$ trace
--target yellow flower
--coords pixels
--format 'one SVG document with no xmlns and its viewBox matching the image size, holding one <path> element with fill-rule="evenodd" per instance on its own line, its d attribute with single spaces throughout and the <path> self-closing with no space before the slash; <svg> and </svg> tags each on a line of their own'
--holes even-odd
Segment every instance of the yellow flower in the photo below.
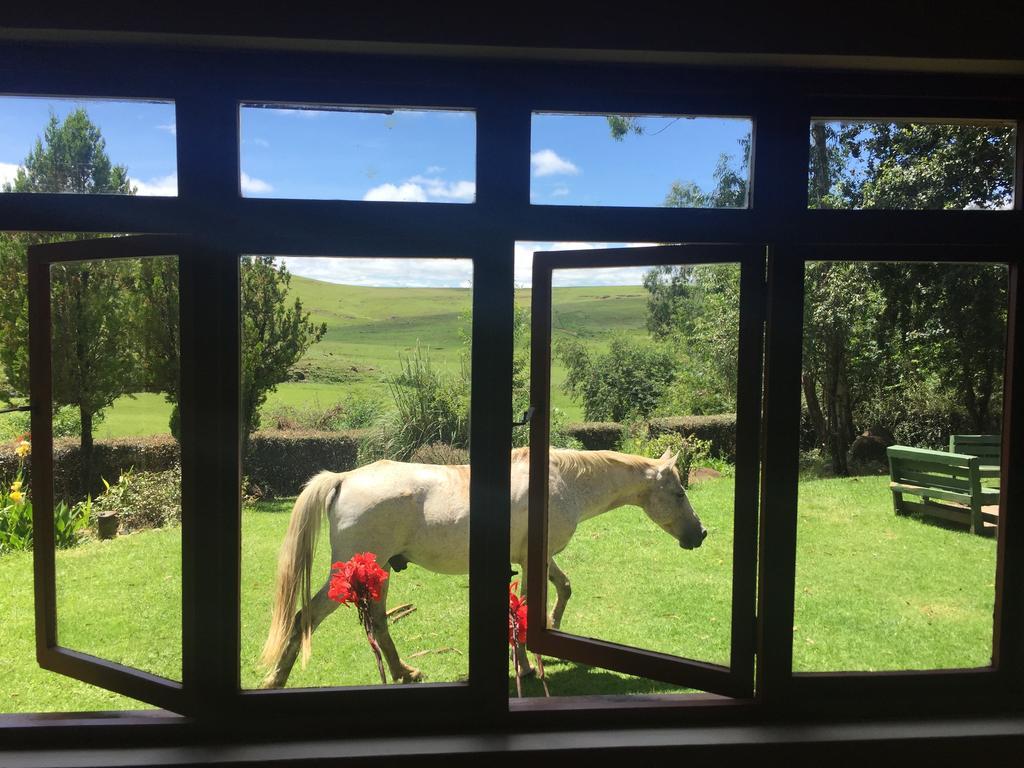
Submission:
<svg viewBox="0 0 1024 768">
<path fill-rule="evenodd" d="M 23 459 L 30 454 L 31 450 L 31 446 L 29 442 L 22 440 L 14 451 L 19 458 Z"/>
<path fill-rule="evenodd" d="M 14 481 L 11 486 L 11 492 L 19 492 L 23 486 L 23 482 L 19 480 L 20 481 Z"/>
<path fill-rule="evenodd" d="M 12 490 L 8 497 L 16 504 L 21 504 L 24 499 L 24 494 L 17 490 Z"/>
</svg>

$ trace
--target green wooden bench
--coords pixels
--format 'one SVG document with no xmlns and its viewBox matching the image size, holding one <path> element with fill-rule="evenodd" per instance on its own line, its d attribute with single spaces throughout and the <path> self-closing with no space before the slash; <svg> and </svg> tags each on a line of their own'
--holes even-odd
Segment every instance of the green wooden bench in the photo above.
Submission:
<svg viewBox="0 0 1024 768">
<path fill-rule="evenodd" d="M 894 512 L 898 515 L 918 513 L 967 525 L 973 533 L 981 534 L 990 533 L 992 529 L 986 530 L 985 523 L 998 524 L 998 516 L 983 508 L 999 503 L 999 489 L 982 487 L 982 458 L 974 455 L 891 445 L 887 450 L 891 478 L 890 489 L 893 495 Z M 904 500 L 904 495 L 917 496 L 921 501 Z"/>
<path fill-rule="evenodd" d="M 996 478 L 1000 477 L 1001 451 L 1001 435 L 951 435 L 949 443 L 949 452 L 976 456 L 981 459 L 980 472 L 982 478 Z"/>
</svg>

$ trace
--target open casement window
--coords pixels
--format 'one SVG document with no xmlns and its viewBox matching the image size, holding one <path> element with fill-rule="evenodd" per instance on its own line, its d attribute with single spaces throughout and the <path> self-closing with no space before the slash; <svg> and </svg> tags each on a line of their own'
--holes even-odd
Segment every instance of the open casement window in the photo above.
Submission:
<svg viewBox="0 0 1024 768">
<path fill-rule="evenodd" d="M 531 423 L 528 558 L 528 646 L 534 652 L 707 692 L 743 698 L 753 696 L 758 458 L 762 356 L 764 280 L 764 248 L 725 244 L 645 247 L 535 253 L 533 265 L 531 402 L 536 411 Z M 624 274 L 635 295 L 640 275 L 653 268 L 647 275 L 676 281 L 686 293 L 702 270 L 716 279 L 728 303 L 730 320 L 723 320 L 726 354 L 731 360 L 737 418 L 734 491 L 722 495 L 714 524 L 704 517 L 712 538 L 725 543 L 715 556 L 725 582 L 717 613 L 707 620 L 716 623 L 721 634 L 714 653 L 698 639 L 673 648 L 643 649 L 621 639 L 611 617 L 590 637 L 551 627 L 547 623 L 549 560 L 566 546 L 564 532 L 556 532 L 561 514 L 573 504 L 564 494 L 565 485 L 586 476 L 578 467 L 561 466 L 559 455 L 550 448 L 552 381 L 552 331 L 556 313 L 560 332 L 570 323 L 571 310 L 558 311 L 560 291 L 582 290 L 556 286 L 609 284 L 598 273 L 613 279 Z M 660 525 L 658 545 L 674 546 L 681 564 L 697 571 L 695 555 L 709 531 L 686 513 L 690 503 L 678 485 L 686 478 L 667 478 L 662 489 L 656 461 L 649 466 L 639 464 L 622 472 L 639 471 L 644 477 L 634 505 L 642 508 L 651 521 L 636 513 L 637 526 Z M 675 603 L 668 621 L 678 621 L 702 599 L 685 586 L 687 577 L 696 585 L 707 573 L 683 577 L 671 567 L 658 577 L 670 586 Z M 626 551 L 619 599 L 631 600 L 628 569 L 647 570 L 643 551 Z M 668 336 L 666 355 L 683 355 L 683 343 Z M 642 610 L 625 610 L 622 622 L 645 622 Z M 636 337 L 626 344 L 646 344 L 643 317 L 640 313 Z M 589 473 L 591 477 L 619 469 L 602 466 Z M 636 381 L 633 387 L 659 387 L 659 382 Z M 552 475 L 560 489 L 549 489 L 549 461 Z M 702 516 L 696 501 L 687 513 Z M 656 633 L 646 636 L 656 642 L 667 642 Z M 671 461 L 662 468 L 671 475 Z M 665 540 L 665 532 L 679 542 Z M 625 541 L 618 549 L 630 549 Z"/>
<path fill-rule="evenodd" d="M 875 701 L 911 700 L 939 708 L 969 701 L 996 702 L 1011 690 L 1013 675 L 1007 641 L 1015 618 L 1004 611 L 1008 546 L 1014 519 L 1010 490 L 1019 461 L 1019 429 L 1013 429 L 1014 327 L 1020 311 L 1020 249 L 996 245 L 809 245 L 781 248 L 774 255 L 780 278 L 772 290 L 768 357 L 772 375 L 765 395 L 773 410 L 766 423 L 762 526 L 775 535 L 763 554 L 762 569 L 773 568 L 767 581 L 792 578 L 794 571 L 779 569 L 775 558 L 785 558 L 795 570 L 795 600 L 784 613 L 762 597 L 762 619 L 772 611 L 769 641 L 785 638 L 791 642 L 771 643 L 769 656 L 760 664 L 776 698 L 803 703 L 840 699 L 852 707 Z M 793 496 L 799 471 L 797 430 L 782 424 L 799 424 L 801 397 L 807 400 L 816 352 L 835 328 L 852 339 L 860 324 L 883 317 L 870 304 L 878 293 L 905 314 L 883 316 L 896 326 L 875 343 L 870 371 L 892 387 L 890 368 L 918 375 L 939 361 L 943 385 L 954 385 L 967 356 L 987 353 L 994 379 L 986 439 L 1002 453 L 998 473 L 978 459 L 949 452 L 951 433 L 942 431 L 927 448 L 912 434 L 894 436 L 897 447 L 888 449 L 888 470 L 881 478 L 856 477 L 861 490 L 850 489 L 843 498 L 849 515 L 858 515 L 857 500 L 872 492 L 886 515 L 879 519 L 878 543 L 873 552 L 823 551 L 812 486 L 801 482 L 799 500 Z M 909 543 L 922 530 L 936 530 L 984 553 L 984 572 L 948 560 L 924 582 L 913 582 L 910 563 L 923 561 L 932 554 Z M 865 591 L 858 603 L 869 607 L 862 615 L 846 615 L 813 602 L 826 577 L 855 572 L 857 578 L 843 579 L 847 594 L 856 594 L 883 568 L 888 589 Z M 890 638 L 884 654 L 857 651 L 857 635 L 866 622 L 887 622 Z M 977 631 L 950 637 L 954 628 L 934 606 L 940 604 L 950 611 L 977 614 Z M 827 301 L 821 296 L 844 279 L 851 288 Z M 948 337 L 958 354 L 932 353 Z M 906 316 L 916 323 L 909 333 L 898 331 Z M 912 411 L 917 403 L 909 390 L 902 399 Z M 941 647 L 952 639 L 952 651 Z M 827 644 L 829 656 L 817 650 Z"/>
<path fill-rule="evenodd" d="M 183 361 L 198 348 L 196 324 L 179 321 L 197 317 L 196 247 L 178 236 L 140 236 L 61 241 L 28 247 L 31 383 L 32 471 L 36 636 L 37 658 L 41 667 L 177 713 L 191 712 L 198 693 L 194 681 L 197 670 L 196 613 L 197 558 L 196 489 L 215 463 L 203 467 L 196 429 L 196 363 L 178 367 L 177 354 Z M 96 487 L 69 487 L 67 478 L 78 473 L 55 462 L 53 433 L 55 393 L 63 404 L 71 397 L 98 399 L 100 373 L 89 383 L 97 356 L 113 357 L 122 366 L 140 350 L 129 348 L 128 329 L 136 323 L 130 309 L 143 293 L 139 288 L 146 276 L 160 285 L 165 312 L 178 317 L 167 317 L 170 375 L 179 379 L 183 501 L 180 555 L 158 563 L 140 557 L 130 564 L 131 573 L 121 573 L 116 594 L 103 596 L 108 610 L 82 611 L 91 584 L 56 550 L 69 506 L 96 493 Z M 180 593 L 180 623 L 157 614 L 143 619 L 148 607 L 131 601 L 132 579 L 160 579 L 170 591 Z M 137 633 L 155 631 L 168 637 L 163 658 L 149 659 L 138 655 Z M 217 331 L 202 329 L 208 343 L 217 346 Z M 215 372 L 205 377 L 210 384 L 217 379 Z M 89 632 L 79 631 L 82 624 L 93 627 Z"/>
</svg>

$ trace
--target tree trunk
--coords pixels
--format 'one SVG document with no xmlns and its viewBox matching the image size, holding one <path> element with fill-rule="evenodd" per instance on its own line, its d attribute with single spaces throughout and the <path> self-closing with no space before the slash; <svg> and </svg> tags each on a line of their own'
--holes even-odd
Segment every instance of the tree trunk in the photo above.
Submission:
<svg viewBox="0 0 1024 768">
<path fill-rule="evenodd" d="M 84 404 L 80 403 L 79 408 L 81 422 L 80 443 L 81 477 L 82 489 L 84 493 L 91 494 L 92 490 L 93 446 L 93 414 L 86 408 Z"/>
<path fill-rule="evenodd" d="M 816 445 L 821 448 L 826 448 L 828 444 L 828 436 L 824 418 L 817 394 L 814 378 L 811 374 L 804 372 L 801 378 L 806 402 L 810 419 L 815 433 Z"/>
</svg>

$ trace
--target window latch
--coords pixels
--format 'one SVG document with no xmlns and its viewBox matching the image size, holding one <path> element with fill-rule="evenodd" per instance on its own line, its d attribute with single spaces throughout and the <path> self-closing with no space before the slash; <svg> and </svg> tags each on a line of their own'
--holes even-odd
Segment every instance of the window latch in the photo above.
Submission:
<svg viewBox="0 0 1024 768">
<path fill-rule="evenodd" d="M 524 412 L 522 420 L 518 421 L 514 421 L 512 424 L 513 427 L 518 426 L 524 426 L 528 424 L 532 418 L 535 412 L 535 407 L 531 405 L 528 409 Z"/>
</svg>

